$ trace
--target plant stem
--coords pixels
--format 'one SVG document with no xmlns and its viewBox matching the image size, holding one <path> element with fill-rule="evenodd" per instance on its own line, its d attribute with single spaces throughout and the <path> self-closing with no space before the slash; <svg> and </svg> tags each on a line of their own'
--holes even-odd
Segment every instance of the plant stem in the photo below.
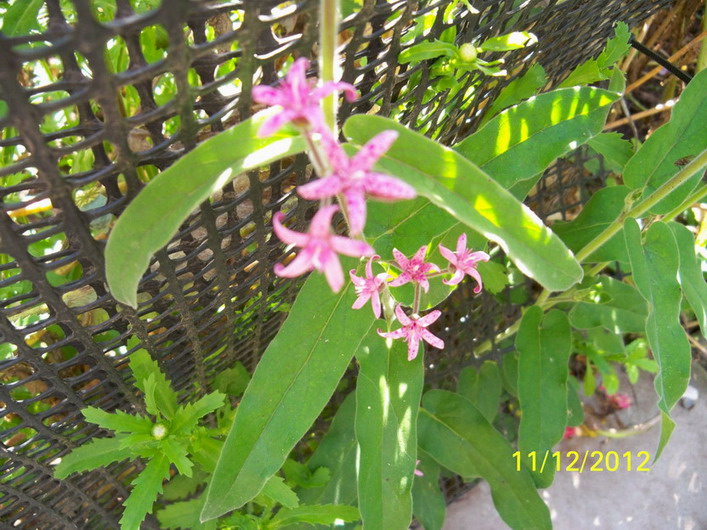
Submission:
<svg viewBox="0 0 707 530">
<path fill-rule="evenodd" d="M 664 216 L 663 219 L 664 221 L 668 221 L 673 219 L 689 208 L 694 204 L 700 202 L 707 194 L 707 185 L 700 186 L 677 207 L 669 213 Z"/>
<path fill-rule="evenodd" d="M 415 283 L 415 290 L 413 306 L 413 314 L 418 315 L 419 313 L 421 301 L 421 287 L 419 283 Z"/>
<path fill-rule="evenodd" d="M 320 0 L 320 43 L 319 72 L 322 82 L 336 81 L 336 69 L 338 64 L 337 45 L 339 18 L 339 0 Z M 337 135 L 337 94 L 333 93 L 322 101 L 326 123 L 334 134 L 335 139 Z"/>
</svg>

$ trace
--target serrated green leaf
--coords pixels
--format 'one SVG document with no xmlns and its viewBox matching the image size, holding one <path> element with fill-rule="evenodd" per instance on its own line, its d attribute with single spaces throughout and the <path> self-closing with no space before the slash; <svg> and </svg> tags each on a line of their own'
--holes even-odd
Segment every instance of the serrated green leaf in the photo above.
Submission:
<svg viewBox="0 0 707 530">
<path fill-rule="evenodd" d="M 599 81 L 605 80 L 609 78 L 607 73 L 600 66 L 596 59 L 590 59 L 575 68 L 564 81 L 559 84 L 557 88 L 568 88 L 580 85 L 587 85 Z"/>
<path fill-rule="evenodd" d="M 695 238 L 685 226 L 673 222 L 668 224 L 672 231 L 678 246 L 680 261 L 678 280 L 685 296 L 699 323 L 703 336 L 707 336 L 707 284 L 695 254 Z"/>
<path fill-rule="evenodd" d="M 525 206 L 513 197 L 472 163 L 457 153 L 388 119 L 377 116 L 355 115 L 347 120 L 343 130 L 351 140 L 361 145 L 383 130 L 396 130 L 400 137 L 377 165 L 381 170 L 405 181 L 414 187 L 416 191 L 469 227 L 499 244 L 521 270 L 551 290 L 564 290 L 581 279 L 582 269 L 558 238 Z"/>
<path fill-rule="evenodd" d="M 492 361 L 485 361 L 479 369 L 469 366 L 460 371 L 457 392 L 471 401 L 490 423 L 492 424 L 498 412 L 499 404 L 502 388 L 502 382 L 501 375 L 496 362 Z"/>
<path fill-rule="evenodd" d="M 648 303 L 649 312 L 646 327 L 646 333 L 651 350 L 660 370 L 655 379 L 655 386 L 659 399 L 658 406 L 661 411 L 662 422 L 660 442 L 655 455 L 655 460 L 659 457 L 668 441 L 675 425 L 670 415 L 670 411 L 681 397 L 688 386 L 691 366 L 691 351 L 689 343 L 680 321 L 680 304 L 682 296 L 677 278 L 679 266 L 679 252 L 672 230 L 663 222 L 653 222 L 646 232 L 644 242 L 641 241 L 641 231 L 637 222 L 630 217 L 624 224 L 624 231 L 634 280 L 640 292 Z"/>
<path fill-rule="evenodd" d="M 54 476 L 59 479 L 65 478 L 71 474 L 78 472 L 89 471 L 98 468 L 107 466 L 112 463 L 127 459 L 132 457 L 131 451 L 127 448 L 120 448 L 120 437 L 115 437 L 111 438 L 95 438 L 83 445 L 75 448 L 68 454 L 62 457 L 60 462 L 56 467 L 54 471 Z"/>
<path fill-rule="evenodd" d="M 222 371 L 215 377 L 213 387 L 223 393 L 231 396 L 238 397 L 245 391 L 250 380 L 250 374 L 241 362 L 236 362 L 232 368 Z"/>
<path fill-rule="evenodd" d="M 144 396 L 145 408 L 148 413 L 154 416 L 160 416 L 160 411 L 156 402 L 157 384 L 155 374 L 151 373 L 143 382 L 143 385 L 145 394 Z"/>
<path fill-rule="evenodd" d="M 30 34 L 31 30 L 39 29 L 38 16 L 40 10 L 44 3 L 44 0 L 16 0 L 7 10 L 0 19 L 3 23 L 1 29 L 4 34 L 9 37 L 15 37 Z"/>
<path fill-rule="evenodd" d="M 455 150 L 476 164 L 507 190 L 518 183 L 538 176 L 558 157 L 571 151 L 602 131 L 610 105 L 619 98 L 615 93 L 591 87 L 559 89 L 537 96 L 505 110 L 489 121 L 473 134 L 454 146 Z"/>
<path fill-rule="evenodd" d="M 158 441 L 149 433 L 134 433 L 130 434 L 122 435 L 120 439 L 120 448 L 130 448 L 137 455 L 146 457 L 154 453 L 154 449 L 157 449 Z"/>
<path fill-rule="evenodd" d="M 234 423 L 229 433 L 208 489 L 202 519 L 210 519 L 241 506 L 258 494 L 267 479 L 280 469 L 293 447 L 307 431 L 329 400 L 361 342 L 373 325 L 374 317 L 370 310 L 351 311 L 351 307 L 356 298 L 355 291 L 349 282 L 339 294 L 333 294 L 323 275 L 312 275 L 307 279 L 282 327 L 263 355 L 239 406 Z M 356 261 L 348 259 L 342 260 L 344 268 L 355 268 Z"/>
<path fill-rule="evenodd" d="M 192 477 L 192 470 L 193 464 L 189 459 L 187 455 L 188 449 L 186 444 L 176 439 L 172 436 L 168 436 L 168 437 L 160 441 L 160 445 L 161 449 L 168 458 L 171 463 L 174 464 L 180 474 L 188 477 Z"/>
<path fill-rule="evenodd" d="M 641 333 L 645 331 L 648 308 L 643 298 L 637 290 L 630 285 L 606 276 L 601 276 L 592 284 L 587 285 L 596 299 L 597 303 L 585 301 L 577 302 L 569 313 L 569 317 L 573 327 L 580 329 L 588 329 L 601 326 L 616 334 L 629 333 Z"/>
<path fill-rule="evenodd" d="M 601 68 L 606 68 L 612 66 L 626 55 L 631 48 L 630 41 L 631 37 L 631 33 L 627 24 L 623 22 L 618 22 L 615 27 L 615 34 L 613 38 L 609 39 L 605 48 L 597 59 Z"/>
<path fill-rule="evenodd" d="M 297 508 L 300 504 L 298 496 L 284 481 L 281 477 L 276 475 L 269 478 L 261 490 L 260 494 L 265 496 L 287 508 Z"/>
<path fill-rule="evenodd" d="M 618 219 L 624 209 L 626 199 L 631 191 L 625 186 L 614 186 L 603 188 L 594 193 L 583 207 L 579 215 L 573 221 L 556 221 L 552 226 L 553 231 L 559 236 L 572 251 L 576 253 L 592 241 L 611 224 Z M 586 259 L 590 262 L 613 261 L 628 263 L 628 256 L 622 234 L 619 232 Z"/>
<path fill-rule="evenodd" d="M 488 39 L 480 44 L 479 48 L 484 51 L 506 51 L 519 49 L 533 44 L 537 42 L 537 37 L 531 33 L 522 31 L 524 32 L 513 32 L 508 34 L 502 35 Z"/>
<path fill-rule="evenodd" d="M 306 488 L 314 488 L 324 486 L 331 479 L 330 471 L 325 467 L 318 468 L 313 472 L 304 464 L 289 458 L 288 458 L 282 468 L 282 470 L 288 483 L 293 484 L 297 487 Z"/>
<path fill-rule="evenodd" d="M 707 136 L 704 132 L 707 128 L 707 69 L 698 73 L 686 87 L 672 110 L 670 121 L 656 130 L 646 141 L 626 165 L 624 175 L 624 183 L 631 188 L 644 188 L 643 199 L 647 198 L 682 169 L 681 159 L 693 157 L 707 149 Z M 681 204 L 700 181 L 705 171 L 700 170 L 685 183 L 673 191 L 650 210 L 652 214 L 666 214 Z"/>
<path fill-rule="evenodd" d="M 113 413 L 109 413 L 94 407 L 87 407 L 81 411 L 86 420 L 103 428 L 122 433 L 145 433 L 149 434 L 152 428 L 152 421 L 148 418 L 137 415 L 130 415 L 122 411 L 117 411 Z"/>
<path fill-rule="evenodd" d="M 632 143 L 622 137 L 623 136 L 615 131 L 610 133 L 602 133 L 592 138 L 588 141 L 588 145 L 594 150 L 603 156 L 609 168 L 616 173 L 623 173 L 625 167 L 628 161 L 634 154 L 634 149 Z M 607 190 L 613 188 L 603 188 Z"/>
<path fill-rule="evenodd" d="M 184 499 L 193 496 L 199 488 L 206 480 L 208 476 L 202 471 L 196 470 L 190 478 L 183 475 L 175 475 L 164 487 L 164 491 L 161 500 L 166 501 L 172 501 Z M 198 519 L 198 512 L 196 518 Z"/>
<path fill-rule="evenodd" d="M 477 269 L 482 276 L 484 289 L 492 294 L 497 294 L 503 291 L 508 286 L 509 282 L 507 271 L 503 265 L 494 261 L 490 261 L 486 262 L 478 262 Z"/>
<path fill-rule="evenodd" d="M 152 512 L 153 506 L 158 496 L 163 491 L 163 481 L 169 477 L 170 463 L 166 456 L 159 455 L 149 460 L 143 470 L 132 483 L 132 489 L 128 497 L 123 504 L 125 509 L 120 520 L 121 530 L 139 530 L 141 524 L 147 514 Z"/>
<path fill-rule="evenodd" d="M 304 141 L 294 129 L 284 128 L 268 138 L 259 138 L 255 135 L 263 122 L 279 110 L 273 108 L 262 112 L 207 140 L 183 156 L 149 183 L 130 204 L 119 218 L 112 230 L 105 250 L 106 262 L 106 276 L 111 292 L 115 299 L 132 307 L 137 307 L 137 290 L 139 282 L 153 254 L 166 245 L 184 221 L 205 200 L 241 173 L 299 153 L 304 150 Z"/>
<path fill-rule="evenodd" d="M 495 99 L 484 116 L 480 125 L 483 125 L 501 111 L 535 95 L 547 82 L 547 77 L 544 68 L 539 63 L 535 63 L 521 76 L 516 78 L 505 87 L 501 91 Z"/>
<path fill-rule="evenodd" d="M 322 487 L 302 489 L 298 490 L 298 494 L 303 504 L 341 504 L 352 505 L 356 503 L 357 496 L 356 459 L 357 446 L 354 429 L 356 404 L 355 399 L 355 393 L 351 392 L 344 400 L 340 406 L 327 432 L 320 442 L 307 464 L 311 471 L 323 467 L 330 469 L 331 477 L 328 483 Z"/>
<path fill-rule="evenodd" d="M 198 424 L 200 419 L 223 406 L 225 399 L 225 395 L 220 392 L 213 392 L 202 397 L 194 403 L 190 403 L 179 407 L 174 415 L 174 418 L 170 425 L 170 432 L 176 436 L 185 435 L 190 434 Z"/>
<path fill-rule="evenodd" d="M 494 429 L 472 403 L 460 395 L 441 390 L 431 390 L 424 395 L 419 417 L 419 438 L 421 448 L 443 466 L 463 476 L 481 476 L 489 483 L 496 508 L 504 521 L 513 528 L 551 529 L 549 510 L 536 491 L 531 476 L 524 467 L 517 469 L 512 447 L 502 435 Z"/>
<path fill-rule="evenodd" d="M 532 306 L 524 313 L 516 338 L 515 344 L 519 354 L 519 363 L 518 396 L 522 413 L 519 429 L 519 438 L 518 445 L 523 461 L 527 461 L 531 452 L 541 457 L 539 462 L 545 462 L 545 455 L 549 455 L 554 445 L 562 439 L 567 424 L 568 406 L 567 401 L 569 368 L 568 364 L 572 346 L 571 328 L 566 314 L 558 310 L 552 310 L 543 316 L 543 310 L 538 306 Z M 528 466 L 537 486 L 541 488 L 549 487 L 553 482 L 555 467 L 551 461 L 549 465 Z"/>
<path fill-rule="evenodd" d="M 170 384 L 160 369 L 159 365 L 145 349 L 139 349 L 131 354 L 130 359 L 130 368 L 135 378 L 135 385 L 147 395 L 148 394 L 146 382 L 151 375 L 154 383 L 150 383 L 150 398 L 151 402 L 150 406 L 153 410 L 156 409 L 167 419 L 171 419 L 175 413 L 177 408 L 177 395 L 172 389 Z M 156 415 L 156 411 L 151 413 Z"/>
<path fill-rule="evenodd" d="M 337 523 L 340 521 L 346 522 L 359 521 L 359 511 L 356 507 L 343 505 L 307 505 L 291 509 L 281 509 L 273 519 L 269 523 L 268 527 L 273 529 L 284 528 L 297 523 L 318 524 L 327 525 Z"/>
<path fill-rule="evenodd" d="M 364 525 L 371 528 L 379 528 L 408 530 L 412 516 L 412 478 L 415 470 L 417 443 L 417 416 L 424 380 L 423 347 L 413 361 L 407 361 L 407 344 L 402 341 L 393 341 L 390 349 L 373 328 L 355 355 L 360 365 L 356 389 L 356 415 L 355 424 L 356 438 L 359 446 L 358 469 L 358 500 Z"/>
<path fill-rule="evenodd" d="M 416 469 L 424 473 L 420 476 L 415 476 L 413 486 L 413 512 L 415 517 L 426 530 L 441 530 L 444 523 L 446 512 L 446 497 L 439 484 L 440 474 L 440 467 L 429 455 L 418 449 L 418 455 L 422 458 Z"/>
</svg>

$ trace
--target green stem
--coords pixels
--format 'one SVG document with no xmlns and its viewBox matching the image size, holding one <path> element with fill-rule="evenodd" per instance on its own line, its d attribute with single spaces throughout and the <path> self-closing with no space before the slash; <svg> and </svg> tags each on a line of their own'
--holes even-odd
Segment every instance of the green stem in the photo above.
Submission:
<svg viewBox="0 0 707 530">
<path fill-rule="evenodd" d="M 320 0 L 320 54 L 319 63 L 320 77 L 322 82 L 336 81 L 336 69 L 338 62 L 337 49 L 337 45 L 339 18 L 339 0 Z M 337 110 L 337 95 L 334 93 L 322 101 L 323 108 L 325 117 L 325 121 L 334 134 L 337 138 L 337 122 L 336 118 Z"/>
<path fill-rule="evenodd" d="M 419 283 L 415 283 L 415 290 L 413 306 L 413 311 L 412 311 L 414 315 L 418 315 L 420 310 L 421 298 L 421 287 Z"/>
<path fill-rule="evenodd" d="M 694 204 L 700 202 L 703 198 L 707 196 L 707 185 L 700 186 L 677 207 L 669 213 L 664 216 L 663 219 L 665 221 L 669 221 L 673 219 L 689 208 Z"/>
</svg>

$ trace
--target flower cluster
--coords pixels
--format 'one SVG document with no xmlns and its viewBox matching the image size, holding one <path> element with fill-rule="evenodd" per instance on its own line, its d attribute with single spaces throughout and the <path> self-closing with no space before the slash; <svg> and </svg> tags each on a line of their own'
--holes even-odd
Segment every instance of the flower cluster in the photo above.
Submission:
<svg viewBox="0 0 707 530">
<path fill-rule="evenodd" d="M 327 82 L 320 86 L 305 76 L 310 62 L 303 58 L 296 61 L 278 87 L 260 86 L 253 87 L 253 99 L 259 103 L 280 107 L 281 111 L 265 121 L 258 132 L 261 137 L 272 135 L 287 123 L 293 123 L 306 138 L 320 175 L 318 179 L 297 188 L 298 194 L 307 200 L 321 200 L 321 207 L 312 220 L 307 232 L 296 232 L 284 226 L 285 215 L 280 211 L 273 215 L 273 230 L 281 241 L 301 249 L 288 265 L 277 264 L 274 269 L 276 275 L 291 278 L 316 270 L 323 272 L 333 292 L 339 292 L 345 281 L 338 254 L 356 257 L 368 257 L 363 278 L 358 276 L 355 270 L 348 271 L 357 295 L 352 309 L 360 309 L 370 300 L 375 318 L 381 318 L 383 311 L 381 295 L 389 292 L 389 288 L 411 283 L 415 286 L 415 300 L 411 314 L 407 315 L 401 304 L 395 306 L 394 315 L 386 315 L 390 322 L 395 317 L 402 327 L 391 331 L 377 330 L 381 336 L 390 339 L 403 339 L 408 344 L 408 360 L 417 357 L 421 340 L 437 348 L 444 348 L 444 341 L 426 329 L 440 317 L 442 311 L 434 310 L 424 315 L 419 314 L 421 292 L 429 292 L 429 279 L 435 276 L 452 275 L 443 283 L 456 286 L 467 274 L 476 281 L 475 293 L 482 289 L 482 280 L 476 268 L 478 263 L 490 259 L 486 253 L 467 250 L 467 234 L 460 235 L 454 252 L 439 244 L 439 252 L 449 263 L 445 270 L 425 260 L 428 248 L 423 245 L 410 259 L 397 249 L 393 250 L 394 262 L 384 263 L 385 271 L 374 275 L 373 264 L 381 259 L 363 237 L 367 213 L 366 198 L 388 201 L 411 199 L 416 196 L 415 189 L 398 179 L 375 170 L 374 166 L 398 138 L 398 132 L 390 130 L 381 132 L 362 147 L 358 153 L 349 157 L 326 124 L 320 102 L 323 98 L 341 89 L 350 101 L 356 97 L 355 87 L 347 83 Z M 332 217 L 341 210 L 348 222 L 349 238 L 332 232 Z M 399 272 L 393 276 L 388 273 L 395 267 Z M 340 205 L 331 204 L 333 197 Z"/>
</svg>

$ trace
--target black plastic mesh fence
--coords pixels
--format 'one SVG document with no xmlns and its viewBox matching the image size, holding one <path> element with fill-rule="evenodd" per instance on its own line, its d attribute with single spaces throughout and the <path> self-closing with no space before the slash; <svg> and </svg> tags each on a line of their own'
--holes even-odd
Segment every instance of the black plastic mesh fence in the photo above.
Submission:
<svg viewBox="0 0 707 530">
<path fill-rule="evenodd" d="M 282 322 L 298 284 L 274 277 L 271 266 L 282 257 L 282 246 L 270 237 L 270 216 L 287 202 L 302 226 L 312 207 L 291 192 L 312 174 L 301 156 L 240 176 L 192 215 L 169 245 L 159 252 L 141 284 L 138 311 L 117 304 L 105 288 L 103 249 L 112 224 L 145 183 L 201 141 L 260 110 L 249 97 L 253 83 L 275 83 L 279 71 L 298 55 L 316 58 L 318 1 L 228 0 L 45 0 L 32 15 L 29 35 L 5 26 L 0 34 L 0 359 L 0 522 L 22 528 L 115 528 L 136 464 L 124 463 L 62 481 L 52 479 L 52 461 L 101 432 L 80 421 L 80 409 L 90 404 L 107 409 L 140 407 L 125 361 L 136 348 L 148 348 L 177 388 L 193 394 L 203 393 L 213 376 L 239 359 L 251 370 Z M 357 10 L 342 22 L 343 80 L 355 83 L 363 96 L 353 104 L 342 104 L 340 119 L 352 113 L 395 113 L 404 122 L 450 144 L 473 131 L 487 104 L 509 80 L 466 74 L 462 90 L 429 95 L 430 64 L 400 65 L 396 59 L 401 49 L 446 30 L 445 9 L 456 3 L 452 16 L 460 44 L 517 30 L 533 31 L 540 40 L 536 46 L 506 54 L 507 70 L 517 76 L 533 61 L 540 61 L 553 81 L 562 78 L 571 68 L 599 52 L 619 20 L 634 25 L 668 4 L 669 0 L 473 0 L 477 13 L 470 12 L 462 1 L 354 0 L 343 3 Z M 452 384 L 461 366 L 474 362 L 473 345 L 490 337 L 517 313 L 519 301 L 509 292 L 507 305 L 488 295 L 476 298 L 464 287 L 450 297 L 438 330 L 449 346 L 444 353 L 430 356 L 430 380 L 443 387 Z M 530 200 L 543 217 L 561 216 L 586 201 L 592 176 L 583 167 L 557 164 Z M 412 32 L 423 16 L 428 23 L 425 35 Z"/>
</svg>

